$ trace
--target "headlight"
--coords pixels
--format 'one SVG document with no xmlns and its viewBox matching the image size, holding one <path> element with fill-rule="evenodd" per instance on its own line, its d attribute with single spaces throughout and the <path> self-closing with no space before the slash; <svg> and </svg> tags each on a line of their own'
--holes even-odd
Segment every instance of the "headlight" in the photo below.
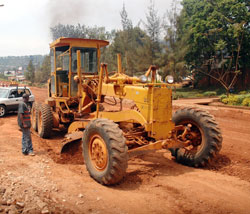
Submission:
<svg viewBox="0 0 250 214">
<path fill-rule="evenodd" d="M 147 78 L 145 75 L 141 75 L 139 78 L 141 83 L 146 83 L 148 79 Z"/>
<path fill-rule="evenodd" d="M 166 82 L 170 84 L 172 84 L 174 81 L 174 79 L 172 75 L 168 75 L 167 77 L 166 75 Z"/>
<path fill-rule="evenodd" d="M 78 75 L 75 75 L 74 78 L 73 78 L 76 83 L 80 82 L 79 81 L 79 79 Z"/>
</svg>

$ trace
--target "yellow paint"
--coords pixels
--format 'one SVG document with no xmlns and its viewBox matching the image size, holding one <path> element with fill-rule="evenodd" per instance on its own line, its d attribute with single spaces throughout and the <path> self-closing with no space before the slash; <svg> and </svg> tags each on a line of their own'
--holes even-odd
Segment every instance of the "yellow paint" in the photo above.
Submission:
<svg viewBox="0 0 250 214">
<path fill-rule="evenodd" d="M 87 121 L 75 121 L 71 123 L 68 129 L 68 133 L 71 133 L 76 132 L 80 130 L 81 130 L 86 127 L 89 122 L 89 120 L 85 120 Z"/>
<path fill-rule="evenodd" d="M 123 110 L 125 111 L 115 112 L 100 112 L 99 115 L 100 118 L 107 118 L 114 121 L 115 122 L 120 122 L 125 121 L 129 122 L 138 123 L 143 124 L 141 125 L 145 126 L 146 130 L 150 130 L 150 126 L 142 115 L 138 111 L 134 110 Z"/>
<path fill-rule="evenodd" d="M 118 69 L 117 73 L 120 74 L 122 73 L 122 67 L 121 54 L 117 54 L 117 63 Z"/>
</svg>

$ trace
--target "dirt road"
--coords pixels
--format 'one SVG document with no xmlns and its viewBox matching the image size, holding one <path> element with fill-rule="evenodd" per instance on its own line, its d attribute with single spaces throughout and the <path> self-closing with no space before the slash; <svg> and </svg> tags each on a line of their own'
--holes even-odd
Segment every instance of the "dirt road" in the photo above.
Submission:
<svg viewBox="0 0 250 214">
<path fill-rule="evenodd" d="M 171 157 L 169 152 L 162 150 L 153 153 L 149 153 L 130 159 L 126 177 L 121 184 L 113 187 L 106 187 L 99 184 L 90 178 L 86 170 L 80 153 L 73 154 L 71 161 L 66 157 L 59 157 L 53 149 L 53 145 L 59 145 L 58 139 L 48 140 L 43 140 L 32 134 L 34 149 L 36 153 L 36 157 L 22 156 L 21 151 L 21 134 L 18 130 L 16 119 L 16 114 L 10 114 L 0 120 L 0 213 L 15 213 L 19 212 L 26 213 L 133 213 L 175 213 L 179 214 L 190 213 L 194 214 L 207 213 L 223 214 L 228 213 L 246 214 L 250 213 L 250 112 L 246 110 L 236 110 L 205 106 L 199 106 L 214 114 L 222 130 L 223 138 L 223 147 L 218 157 L 210 166 L 205 169 L 190 168 L 176 163 Z M 32 89 L 39 102 L 46 98 L 46 89 Z M 174 103 L 175 109 L 187 105 L 193 105 L 192 101 L 185 103 L 179 101 Z"/>
</svg>

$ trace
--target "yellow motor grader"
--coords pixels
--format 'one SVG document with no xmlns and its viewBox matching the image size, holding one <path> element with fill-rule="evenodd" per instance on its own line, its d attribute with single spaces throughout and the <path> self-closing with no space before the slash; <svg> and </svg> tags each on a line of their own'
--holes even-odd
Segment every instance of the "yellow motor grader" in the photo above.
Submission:
<svg viewBox="0 0 250 214">
<path fill-rule="evenodd" d="M 113 75 L 109 74 L 106 64 L 100 62 L 101 49 L 109 44 L 107 41 L 75 38 L 66 38 L 62 37 L 50 44 L 51 68 L 51 77 L 48 84 L 48 98 L 44 104 L 34 104 L 32 111 L 32 126 L 41 138 L 49 138 L 53 128 L 65 127 L 69 130 L 67 136 L 69 140 L 82 139 L 84 161 L 90 176 L 100 183 L 106 185 L 116 184 L 125 176 L 129 153 L 150 150 L 164 149 L 169 150 L 178 162 L 195 167 L 204 166 L 211 161 L 221 149 L 222 143 L 221 132 L 213 116 L 204 111 L 191 108 L 186 108 L 179 110 L 172 116 L 172 98 L 171 83 L 156 83 L 156 66 L 150 66 L 145 75 L 139 78 L 127 76 L 122 70 L 120 54 L 118 57 L 118 69 Z M 116 110 L 103 107 L 107 98 L 111 98 L 120 106 Z M 134 103 L 133 108 L 126 108 L 123 104 L 124 100 L 130 100 Z"/>
</svg>

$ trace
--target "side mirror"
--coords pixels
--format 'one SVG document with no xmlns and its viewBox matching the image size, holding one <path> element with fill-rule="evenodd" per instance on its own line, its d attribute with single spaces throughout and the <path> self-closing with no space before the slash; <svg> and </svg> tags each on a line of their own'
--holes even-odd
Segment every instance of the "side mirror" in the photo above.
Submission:
<svg viewBox="0 0 250 214">
<path fill-rule="evenodd" d="M 16 97 L 12 94 L 8 96 L 10 97 L 8 98 L 14 98 Z"/>
</svg>

